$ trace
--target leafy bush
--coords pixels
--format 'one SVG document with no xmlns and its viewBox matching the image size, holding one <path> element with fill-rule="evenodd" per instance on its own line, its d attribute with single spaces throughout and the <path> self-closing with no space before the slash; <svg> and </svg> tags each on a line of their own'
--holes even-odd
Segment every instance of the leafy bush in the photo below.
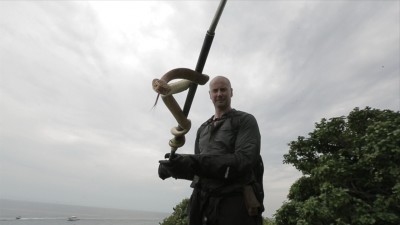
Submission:
<svg viewBox="0 0 400 225">
<path fill-rule="evenodd" d="M 177 205 L 173 208 L 174 212 L 168 217 L 164 219 L 162 223 L 159 224 L 161 225 L 188 225 L 188 221 L 187 208 L 189 202 L 189 198 L 185 198 Z"/>
<path fill-rule="evenodd" d="M 284 163 L 292 164 L 303 173 L 303 177 L 299 179 L 291 186 L 288 196 L 289 200 L 276 212 L 276 225 L 336 224 L 345 225 L 362 225 L 373 224 L 396 225 L 400 224 L 400 113 L 387 110 L 381 110 L 368 108 L 361 110 L 356 108 L 346 117 L 336 117 L 329 120 L 323 119 L 315 125 L 315 129 L 307 138 L 300 136 L 297 141 L 293 141 L 289 144 L 290 148 L 289 153 L 284 155 Z"/>
</svg>

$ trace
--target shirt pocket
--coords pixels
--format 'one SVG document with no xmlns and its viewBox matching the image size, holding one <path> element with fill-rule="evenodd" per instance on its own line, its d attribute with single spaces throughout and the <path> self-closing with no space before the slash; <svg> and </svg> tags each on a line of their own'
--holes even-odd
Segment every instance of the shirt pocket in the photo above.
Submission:
<svg viewBox="0 0 400 225">
<path fill-rule="evenodd" d="M 222 151 L 219 153 L 234 153 L 235 149 L 234 150 L 235 142 L 235 135 L 231 127 L 226 126 L 222 126 L 215 134 L 214 139 L 214 143 L 219 150 Z"/>
</svg>

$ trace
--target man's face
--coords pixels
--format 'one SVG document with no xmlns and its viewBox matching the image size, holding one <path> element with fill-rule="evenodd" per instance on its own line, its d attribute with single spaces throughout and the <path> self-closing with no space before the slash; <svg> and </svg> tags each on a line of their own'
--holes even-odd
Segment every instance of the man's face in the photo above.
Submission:
<svg viewBox="0 0 400 225">
<path fill-rule="evenodd" d="M 229 81 L 223 78 L 218 78 L 218 77 L 214 79 L 213 79 L 210 84 L 210 92 L 209 90 L 210 97 L 215 107 L 221 110 L 227 109 L 230 108 L 231 104 L 231 97 L 233 96 L 231 87 Z"/>
</svg>

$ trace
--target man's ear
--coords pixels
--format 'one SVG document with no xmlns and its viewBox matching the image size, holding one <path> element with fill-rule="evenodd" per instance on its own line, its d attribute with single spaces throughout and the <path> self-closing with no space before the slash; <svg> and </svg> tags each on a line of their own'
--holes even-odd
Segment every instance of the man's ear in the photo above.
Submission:
<svg viewBox="0 0 400 225">
<path fill-rule="evenodd" d="M 233 97 L 233 88 L 231 88 L 231 97 Z"/>
</svg>

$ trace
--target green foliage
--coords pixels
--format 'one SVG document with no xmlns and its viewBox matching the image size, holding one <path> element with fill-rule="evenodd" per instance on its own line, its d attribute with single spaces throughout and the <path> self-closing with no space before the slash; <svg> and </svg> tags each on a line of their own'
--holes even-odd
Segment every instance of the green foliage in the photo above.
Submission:
<svg viewBox="0 0 400 225">
<path fill-rule="evenodd" d="M 362 225 L 372 224 L 381 225 L 400 224 L 400 113 L 387 110 L 381 110 L 368 108 L 361 110 L 356 108 L 346 117 L 339 117 L 328 119 L 322 119 L 320 123 L 316 123 L 314 132 L 309 133 L 308 137 L 300 137 L 289 144 L 290 148 L 289 153 L 284 155 L 284 163 L 292 164 L 305 175 L 295 182 L 290 189 L 287 202 L 277 211 L 275 219 L 277 225 L 336 224 Z"/>
<path fill-rule="evenodd" d="M 275 225 L 275 221 L 273 219 L 267 218 L 263 218 L 263 225 Z"/>
<path fill-rule="evenodd" d="M 164 219 L 162 223 L 159 224 L 161 225 L 188 225 L 188 220 L 187 209 L 189 201 L 189 199 L 185 198 L 177 205 L 173 208 L 174 212 L 168 217 Z"/>
</svg>

